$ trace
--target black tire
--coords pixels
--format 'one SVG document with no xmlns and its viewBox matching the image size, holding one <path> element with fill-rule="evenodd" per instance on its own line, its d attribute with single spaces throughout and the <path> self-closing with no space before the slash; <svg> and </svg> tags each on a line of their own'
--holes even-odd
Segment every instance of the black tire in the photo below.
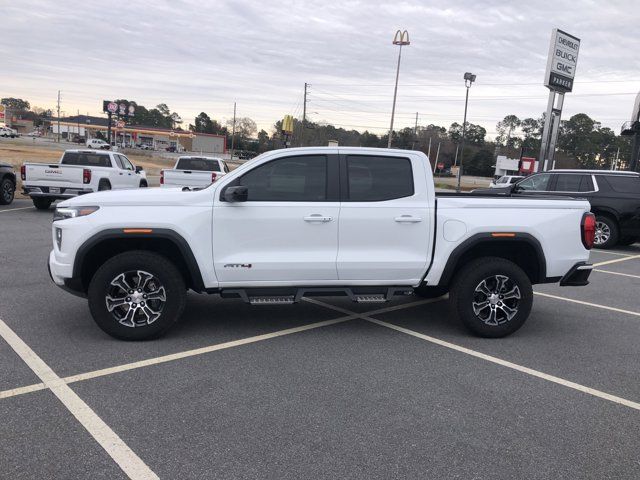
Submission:
<svg viewBox="0 0 640 480">
<path fill-rule="evenodd" d="M 640 241 L 640 238 L 632 236 L 624 236 L 619 239 L 618 244 L 624 246 L 628 246 L 636 242 Z"/>
<path fill-rule="evenodd" d="M 111 190 L 111 185 L 109 181 L 104 179 L 101 179 L 99 182 L 98 187 L 98 191 L 102 191 Z"/>
<path fill-rule="evenodd" d="M 618 243 L 620 237 L 617 222 L 611 217 L 604 215 L 596 215 L 596 233 L 594 246 L 595 248 L 608 249 L 615 247 Z"/>
<path fill-rule="evenodd" d="M 147 188 L 148 186 L 147 182 L 145 180 L 141 180 L 140 183 L 139 187 L 142 188 Z"/>
<path fill-rule="evenodd" d="M 102 330 L 113 337 L 124 340 L 146 340 L 156 338 L 162 335 L 180 318 L 186 304 L 186 287 L 182 275 L 172 262 L 158 254 L 146 251 L 129 251 L 115 256 L 106 261 L 96 272 L 90 282 L 88 293 L 89 308 L 95 321 Z M 151 294 L 150 289 L 156 292 L 163 291 L 164 301 L 152 306 L 153 300 L 147 300 L 146 309 L 144 299 L 139 297 L 146 292 Z M 133 290 L 125 291 L 125 289 L 113 284 L 123 274 L 127 285 L 134 286 Z M 138 272 L 147 273 L 153 277 L 142 285 L 141 293 L 137 289 L 144 277 L 138 276 Z M 123 302 L 109 311 L 107 296 L 112 299 L 117 298 Z M 132 293 L 140 298 L 123 296 Z M 149 317 L 149 312 L 158 316 L 153 319 Z M 133 307 L 133 314 L 129 315 Z M 137 285 L 132 285 L 137 280 Z"/>
<path fill-rule="evenodd" d="M 0 183 L 0 205 L 8 205 L 12 203 L 14 199 L 15 191 L 15 183 L 9 178 L 4 178 Z"/>
<path fill-rule="evenodd" d="M 436 298 L 440 297 L 448 293 L 449 290 L 448 287 L 440 286 L 435 286 L 421 285 L 418 287 L 414 288 L 414 294 L 423 298 L 429 299 Z"/>
<path fill-rule="evenodd" d="M 450 300 L 453 309 L 465 327 L 473 333 L 481 337 L 494 338 L 503 337 L 511 334 L 519 329 L 527 319 L 531 310 L 533 299 L 533 294 L 531 282 L 526 273 L 516 264 L 506 259 L 495 257 L 482 257 L 469 262 L 457 273 L 452 282 L 450 292 Z M 512 294 L 512 298 L 504 299 L 503 295 Z M 484 294 L 483 290 L 491 292 L 491 296 Z"/>
<path fill-rule="evenodd" d="M 44 197 L 33 197 L 32 200 L 34 204 L 35 207 L 40 210 L 48 210 L 53 202 L 54 200 L 50 198 Z"/>
</svg>

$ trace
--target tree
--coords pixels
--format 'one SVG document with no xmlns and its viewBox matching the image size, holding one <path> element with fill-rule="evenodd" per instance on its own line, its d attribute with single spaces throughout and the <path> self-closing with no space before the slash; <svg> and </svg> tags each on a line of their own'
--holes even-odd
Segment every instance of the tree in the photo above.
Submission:
<svg viewBox="0 0 640 480">
<path fill-rule="evenodd" d="M 194 132 L 212 134 L 223 135 L 227 135 L 227 129 L 218 122 L 210 118 L 205 112 L 202 112 L 195 118 L 193 126 L 191 123 L 188 129 Z"/>
<path fill-rule="evenodd" d="M 602 152 L 602 146 L 600 143 L 603 139 L 600 130 L 600 123 L 592 119 L 584 113 L 573 115 L 569 120 L 561 121 L 558 142 L 559 149 L 571 155 L 573 155 L 583 168 L 595 168 L 602 167 L 604 163 L 600 156 Z"/>
<path fill-rule="evenodd" d="M 0 103 L 5 105 L 13 110 L 30 110 L 30 103 L 27 101 L 19 98 L 7 97 L 0 99 Z"/>
<path fill-rule="evenodd" d="M 486 131 L 484 127 L 467 122 L 465 136 L 465 141 L 470 145 L 474 145 L 479 146 L 483 145 L 485 141 Z M 450 140 L 457 145 L 461 143 L 463 130 L 462 126 L 455 121 L 450 127 L 448 132 Z"/>
<path fill-rule="evenodd" d="M 519 140 L 515 137 L 511 138 L 513 133 L 521 124 L 521 121 L 517 116 L 513 115 L 506 115 L 503 120 L 497 123 L 496 128 L 498 135 L 496 139 L 497 142 L 508 147 L 515 147 Z"/>
<path fill-rule="evenodd" d="M 256 134 L 257 130 L 257 126 L 255 122 L 251 118 L 247 117 L 236 118 L 235 125 L 235 132 L 238 136 L 240 140 L 252 137 Z M 230 131 L 233 129 L 233 119 L 231 119 L 226 122 L 227 126 Z"/>
<path fill-rule="evenodd" d="M 474 154 L 471 160 L 464 160 L 464 173 L 468 175 L 473 175 L 489 177 L 493 175 L 494 171 L 494 160 L 492 151 L 485 149 L 481 149 Z M 465 150 L 465 155 L 467 155 L 466 148 Z"/>
<path fill-rule="evenodd" d="M 540 140 L 542 133 L 543 124 L 542 119 L 526 118 L 521 121 L 520 126 L 523 134 L 522 145 L 523 150 L 537 150 L 540 145 Z"/>
</svg>

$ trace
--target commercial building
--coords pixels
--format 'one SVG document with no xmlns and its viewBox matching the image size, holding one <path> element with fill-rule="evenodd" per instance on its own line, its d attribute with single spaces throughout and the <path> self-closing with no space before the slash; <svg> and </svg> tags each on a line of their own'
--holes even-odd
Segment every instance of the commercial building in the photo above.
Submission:
<svg viewBox="0 0 640 480">
<path fill-rule="evenodd" d="M 173 130 L 154 127 L 125 125 L 120 127 L 112 125 L 111 133 L 112 142 L 122 147 L 131 148 L 142 146 L 155 150 L 174 149 L 178 151 L 185 151 L 203 153 L 226 154 L 226 137 L 222 135 L 207 134 L 175 129 Z M 85 139 L 100 137 L 106 139 L 108 134 L 108 119 L 100 117 L 80 115 L 74 116 L 51 120 L 47 126 L 50 133 L 57 135 L 59 131 L 62 138 L 73 140 L 78 137 Z"/>
</svg>

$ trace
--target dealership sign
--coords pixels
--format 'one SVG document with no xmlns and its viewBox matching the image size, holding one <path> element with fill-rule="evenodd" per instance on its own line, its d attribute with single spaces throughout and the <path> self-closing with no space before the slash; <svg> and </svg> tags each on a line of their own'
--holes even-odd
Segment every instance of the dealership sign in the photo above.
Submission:
<svg viewBox="0 0 640 480">
<path fill-rule="evenodd" d="M 545 75 L 545 84 L 549 89 L 561 92 L 570 92 L 572 91 L 580 44 L 580 39 L 558 29 L 554 29 L 552 33 L 549 50 L 547 67 Z"/>
</svg>

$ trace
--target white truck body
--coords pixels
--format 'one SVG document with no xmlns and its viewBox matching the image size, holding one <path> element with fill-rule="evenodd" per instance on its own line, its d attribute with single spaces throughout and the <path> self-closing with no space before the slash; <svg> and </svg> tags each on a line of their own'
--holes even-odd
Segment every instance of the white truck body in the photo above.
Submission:
<svg viewBox="0 0 640 480">
<path fill-rule="evenodd" d="M 229 168 L 222 159 L 215 157 L 193 156 L 182 156 L 178 158 L 173 169 L 166 169 L 161 171 L 161 187 L 186 187 L 194 189 L 200 189 L 205 188 L 229 172 Z"/>
<path fill-rule="evenodd" d="M 113 242 L 141 234 L 140 242 L 153 236 L 180 244 L 172 259 L 186 264 L 190 274 L 184 283 L 196 291 L 229 295 L 233 293 L 260 304 L 260 291 L 293 289 L 298 293 L 268 297 L 276 303 L 323 289 L 342 289 L 358 301 L 387 299 L 392 289 L 452 288 L 457 272 L 476 257 L 506 259 L 526 271 L 532 283 L 559 282 L 568 285 L 584 285 L 591 269 L 584 226 L 590 206 L 584 199 L 476 196 L 469 194 L 436 194 L 427 156 L 420 152 L 385 149 L 309 147 L 268 152 L 246 163 L 203 190 L 155 189 L 91 195 L 63 202 L 59 208 L 75 209 L 91 206 L 96 210 L 85 218 L 70 218 L 53 222 L 54 247 L 48 260 L 53 282 L 83 296 L 87 291 L 87 278 L 79 278 L 83 263 L 93 256 L 105 238 Z"/>
<path fill-rule="evenodd" d="M 137 171 L 131 162 L 122 154 L 116 152 L 74 149 L 65 151 L 58 164 L 28 163 L 23 164 L 21 171 L 24 193 L 33 198 L 65 199 L 97 191 L 104 188 L 114 190 L 146 186 L 146 173 L 142 170 Z"/>
</svg>

